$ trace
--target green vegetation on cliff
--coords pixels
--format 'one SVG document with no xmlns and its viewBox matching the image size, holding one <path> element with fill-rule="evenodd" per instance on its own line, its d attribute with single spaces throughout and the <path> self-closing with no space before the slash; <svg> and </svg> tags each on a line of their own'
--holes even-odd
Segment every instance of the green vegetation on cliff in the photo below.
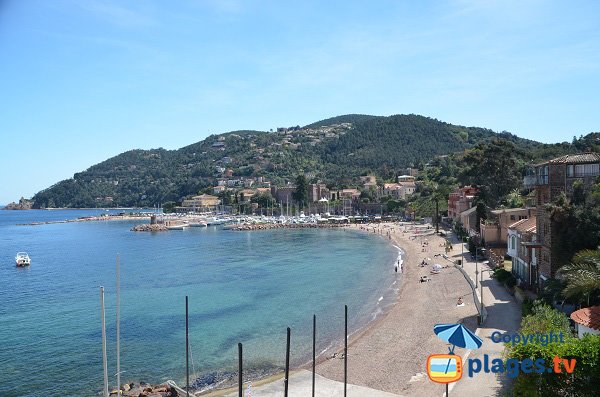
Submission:
<svg viewBox="0 0 600 397">
<path fill-rule="evenodd" d="M 434 168 L 425 172 L 426 189 L 420 194 L 427 196 L 433 190 L 461 181 L 470 181 L 462 172 L 469 167 L 477 176 L 476 162 L 466 160 L 471 156 L 475 160 L 484 147 L 499 139 L 515 148 L 513 164 L 518 174 L 527 163 L 589 148 L 598 147 L 598 134 L 591 134 L 569 143 L 549 145 L 523 139 L 509 133 L 495 133 L 488 129 L 458 126 L 416 115 L 398 115 L 386 117 L 361 115 L 347 115 L 325 120 L 303 127 L 282 128 L 275 132 L 257 131 L 236 131 L 218 135 L 212 135 L 201 141 L 176 150 L 157 149 L 128 151 L 91 167 L 36 194 L 33 198 L 35 208 L 63 207 L 152 206 L 159 203 L 174 202 L 214 185 L 217 180 L 231 174 L 233 178 L 262 176 L 276 184 L 295 181 L 297 175 L 304 174 L 309 182 L 320 180 L 335 188 L 356 187 L 359 175 L 374 174 L 382 181 L 393 181 L 403 167 L 422 168 L 427 162 Z"/>
</svg>

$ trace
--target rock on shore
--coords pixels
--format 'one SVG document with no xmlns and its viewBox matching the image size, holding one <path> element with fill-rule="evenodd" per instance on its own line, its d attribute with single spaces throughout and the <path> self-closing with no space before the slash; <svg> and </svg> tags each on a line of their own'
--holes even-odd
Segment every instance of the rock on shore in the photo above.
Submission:
<svg viewBox="0 0 600 397">
<path fill-rule="evenodd" d="M 148 231 L 153 232 L 166 231 L 169 229 L 163 224 L 142 224 L 134 226 L 131 230 L 132 231 Z"/>
<path fill-rule="evenodd" d="M 123 384 L 121 388 L 122 392 L 121 395 L 125 397 L 177 397 L 178 393 L 174 388 L 167 384 L 153 385 L 147 384 L 143 382 L 137 383 L 129 383 Z M 119 394 L 116 389 L 110 392 L 111 397 Z"/>
<path fill-rule="evenodd" d="M 18 203 L 13 202 L 8 204 L 3 208 L 1 209 L 8 210 L 28 210 L 32 209 L 33 205 L 33 201 L 25 199 L 26 198 L 22 197 L 21 198 Z"/>
</svg>

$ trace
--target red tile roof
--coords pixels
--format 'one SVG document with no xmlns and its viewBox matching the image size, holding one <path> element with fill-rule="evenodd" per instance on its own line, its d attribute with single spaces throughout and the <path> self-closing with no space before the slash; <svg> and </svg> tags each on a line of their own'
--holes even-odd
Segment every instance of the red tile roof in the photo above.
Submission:
<svg viewBox="0 0 600 397">
<path fill-rule="evenodd" d="M 555 164 L 568 164 L 593 163 L 600 162 L 600 153 L 584 153 L 582 154 L 570 154 L 559 157 L 548 161 L 548 163 Z"/>
<path fill-rule="evenodd" d="M 510 225 L 509 224 L 509 229 L 514 229 L 522 233 L 526 232 L 530 232 L 534 233 L 536 230 L 536 219 L 537 218 L 533 217 L 532 218 L 524 219 L 518 221 Z"/>
<path fill-rule="evenodd" d="M 572 313 L 570 317 L 574 321 L 579 324 L 592 329 L 600 331 L 600 306 L 593 306 L 586 308 L 580 309 Z"/>
</svg>

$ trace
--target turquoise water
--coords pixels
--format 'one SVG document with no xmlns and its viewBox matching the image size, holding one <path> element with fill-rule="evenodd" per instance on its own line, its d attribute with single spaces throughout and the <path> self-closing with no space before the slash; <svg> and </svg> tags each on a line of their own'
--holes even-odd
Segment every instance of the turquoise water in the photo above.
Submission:
<svg viewBox="0 0 600 397">
<path fill-rule="evenodd" d="M 154 233 L 135 233 L 128 230 L 138 222 L 126 221 L 89 222 L 32 226 L 15 226 L 30 221 L 58 220 L 99 213 L 92 211 L 0 211 L 0 396 L 57 396 L 66 395 L 97 396 L 103 386 L 99 286 L 105 286 L 110 384 L 116 384 L 115 313 L 115 259 L 118 252 L 121 259 L 121 357 L 122 381 L 137 380 L 156 382 L 173 379 L 180 384 L 185 380 L 185 295 L 190 297 L 190 342 L 195 378 L 216 371 L 236 371 L 238 341 L 244 344 L 244 366 L 249 372 L 280 368 L 284 366 L 286 326 L 292 329 L 292 363 L 297 366 L 307 362 L 311 353 L 312 314 L 318 315 L 318 351 L 339 346 L 343 341 L 343 321 L 344 303 L 349 306 L 350 331 L 355 331 L 373 319 L 394 297 L 394 262 L 398 253 L 382 237 L 350 231 L 318 229 L 235 232 L 213 227 Z M 13 259 L 17 251 L 27 251 L 32 260 L 31 268 L 15 268 Z"/>
</svg>

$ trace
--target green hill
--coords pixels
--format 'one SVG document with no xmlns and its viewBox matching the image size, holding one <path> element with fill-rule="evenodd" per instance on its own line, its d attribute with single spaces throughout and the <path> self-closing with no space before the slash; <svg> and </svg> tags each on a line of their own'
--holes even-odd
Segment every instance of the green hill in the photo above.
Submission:
<svg viewBox="0 0 600 397">
<path fill-rule="evenodd" d="M 176 150 L 157 149 L 128 151 L 91 167 L 36 194 L 33 198 L 36 208 L 63 207 L 151 206 L 169 201 L 175 201 L 211 186 L 230 169 L 235 177 L 264 177 L 276 184 L 291 181 L 300 173 L 308 173 L 312 180 L 320 179 L 333 187 L 356 186 L 358 176 L 371 172 L 385 179 L 393 179 L 401 167 L 421 167 L 436 157 L 460 152 L 498 137 L 513 142 L 518 148 L 524 163 L 560 155 L 575 150 L 574 143 L 594 143 L 593 137 L 562 144 L 548 145 L 521 138 L 508 133 L 496 133 L 488 129 L 458 126 L 416 115 L 398 115 L 386 117 L 362 115 L 347 115 L 332 118 L 301 127 L 294 127 L 273 132 L 259 131 L 236 131 L 210 136 L 203 140 Z"/>
</svg>

